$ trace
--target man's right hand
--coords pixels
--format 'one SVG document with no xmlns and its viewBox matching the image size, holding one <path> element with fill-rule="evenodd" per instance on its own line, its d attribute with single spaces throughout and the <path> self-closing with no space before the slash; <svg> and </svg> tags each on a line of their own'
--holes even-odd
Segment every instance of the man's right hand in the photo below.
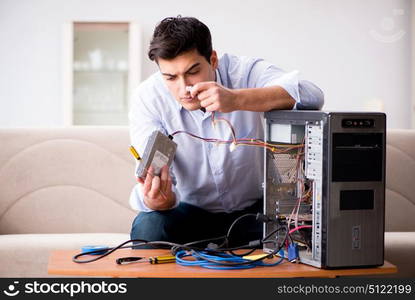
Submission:
<svg viewBox="0 0 415 300">
<path fill-rule="evenodd" d="M 170 209 L 175 205 L 176 199 L 174 192 L 172 192 L 172 179 L 169 173 L 169 169 L 167 165 L 161 169 L 161 175 L 159 176 L 154 175 L 154 170 L 151 166 L 147 172 L 146 177 L 143 181 L 142 177 L 137 179 L 141 186 L 144 197 L 144 201 L 145 205 L 151 209 L 156 210 L 166 210 Z"/>
</svg>

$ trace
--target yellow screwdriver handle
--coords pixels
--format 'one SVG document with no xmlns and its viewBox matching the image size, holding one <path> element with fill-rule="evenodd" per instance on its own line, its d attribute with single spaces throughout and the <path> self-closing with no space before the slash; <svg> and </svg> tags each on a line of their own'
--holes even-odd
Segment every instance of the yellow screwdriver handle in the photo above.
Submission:
<svg viewBox="0 0 415 300">
<path fill-rule="evenodd" d="M 129 148 L 129 149 L 132 154 L 137 160 L 141 160 L 141 158 L 135 148 L 131 145 Z"/>
<path fill-rule="evenodd" d="M 168 263 L 172 263 L 176 261 L 176 257 L 174 256 L 168 255 L 170 256 L 162 256 L 150 257 L 149 260 L 150 264 L 155 264 Z"/>
</svg>

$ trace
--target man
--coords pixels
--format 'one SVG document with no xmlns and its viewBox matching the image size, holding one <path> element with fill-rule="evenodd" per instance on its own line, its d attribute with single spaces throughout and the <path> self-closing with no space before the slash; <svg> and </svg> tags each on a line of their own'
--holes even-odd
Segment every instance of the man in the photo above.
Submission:
<svg viewBox="0 0 415 300">
<path fill-rule="evenodd" d="M 275 109 L 320 109 L 323 104 L 323 92 L 309 81 L 298 81 L 297 72 L 286 73 L 263 60 L 224 54 L 220 60 L 212 48 L 211 37 L 208 27 L 196 19 L 180 17 L 162 20 L 155 29 L 148 54 L 150 59 L 157 63 L 159 71 L 140 84 L 134 96 L 130 113 L 130 133 L 133 146 L 142 154 L 148 137 L 156 129 L 168 135 L 180 130 L 204 138 L 214 138 L 222 140 L 234 140 L 230 127 L 224 122 L 217 122 L 212 126 L 212 111 L 216 120 L 220 118 L 226 119 L 234 129 L 236 139 L 246 138 L 263 139 L 263 112 Z M 150 167 L 145 180 L 139 179 L 139 184 L 134 187 L 130 199 L 131 206 L 140 211 L 132 224 L 131 238 L 153 241 L 170 241 L 180 243 L 223 236 L 236 218 L 246 213 L 254 213 L 262 211 L 263 147 L 239 146 L 232 152 L 228 145 L 211 143 L 183 134 L 175 134 L 174 141 L 179 145 L 171 169 L 165 166 L 160 175 L 155 177 Z M 256 223 L 255 218 L 248 218 L 232 230 L 233 242 L 241 244 L 261 238 L 261 224 Z"/>
</svg>

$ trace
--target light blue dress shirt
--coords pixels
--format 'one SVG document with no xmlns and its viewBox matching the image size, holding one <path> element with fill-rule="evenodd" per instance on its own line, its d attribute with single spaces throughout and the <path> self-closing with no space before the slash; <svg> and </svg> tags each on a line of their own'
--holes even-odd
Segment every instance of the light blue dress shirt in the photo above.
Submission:
<svg viewBox="0 0 415 300">
<path fill-rule="evenodd" d="M 230 212 L 243 209 L 250 206 L 263 195 L 262 185 L 263 179 L 263 147 L 239 146 L 231 152 L 228 145 L 209 143 L 193 138 L 185 134 L 176 134 L 173 139 L 178 145 L 176 154 L 170 170 L 174 182 L 173 189 L 176 195 L 176 207 L 181 201 L 198 206 L 211 212 Z M 130 114 L 130 135 L 132 144 L 142 156 L 148 138 L 154 130 L 159 130 L 168 135 L 180 129 L 205 138 L 215 138 L 225 140 L 232 140 L 230 129 L 222 122 L 217 122 L 215 128 L 211 125 L 211 112 L 204 113 L 200 110 L 192 111 L 185 110 L 168 91 L 160 72 L 157 72 L 139 85 L 132 98 Z M 297 71 L 286 72 L 261 59 L 241 57 L 226 54 L 220 59 L 216 74 L 217 82 L 228 88 L 235 89 L 264 87 L 278 85 L 285 89 L 296 101 L 294 108 L 301 109 L 320 109 L 323 105 L 323 92 L 311 82 L 299 80 Z M 247 111 L 235 111 L 230 113 L 215 113 L 216 118 L 222 117 L 228 120 L 236 130 L 236 139 L 243 138 L 263 139 L 263 113 Z M 130 204 L 133 209 L 144 211 L 152 211 L 144 203 L 141 188 L 138 183 L 133 189 L 130 198 Z"/>
</svg>

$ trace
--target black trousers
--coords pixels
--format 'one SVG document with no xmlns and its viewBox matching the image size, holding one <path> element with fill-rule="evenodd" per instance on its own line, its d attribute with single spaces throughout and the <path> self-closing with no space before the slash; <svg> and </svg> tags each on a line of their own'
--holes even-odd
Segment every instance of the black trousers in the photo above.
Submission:
<svg viewBox="0 0 415 300">
<path fill-rule="evenodd" d="M 182 202 L 175 208 L 170 210 L 164 211 L 140 212 L 134 220 L 132 225 L 131 234 L 131 239 L 141 239 L 149 241 L 167 241 L 181 244 L 206 239 L 224 236 L 235 219 L 245 214 L 262 212 L 263 208 L 263 202 L 260 198 L 255 204 L 243 210 L 230 213 L 212 213 L 198 207 Z M 250 241 L 257 240 L 262 238 L 263 224 L 258 221 L 252 216 L 241 219 L 232 229 L 229 242 L 231 246 L 238 246 L 247 244 Z"/>
</svg>

